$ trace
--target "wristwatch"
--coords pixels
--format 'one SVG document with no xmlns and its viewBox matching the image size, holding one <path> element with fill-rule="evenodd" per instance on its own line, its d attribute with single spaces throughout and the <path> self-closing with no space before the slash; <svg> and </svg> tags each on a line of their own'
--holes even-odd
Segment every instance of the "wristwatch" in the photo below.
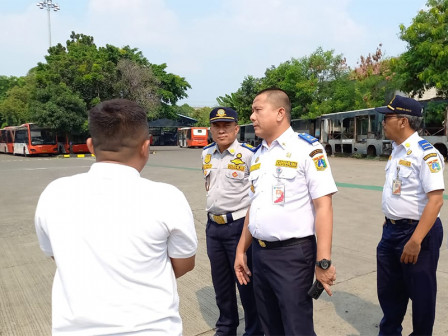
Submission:
<svg viewBox="0 0 448 336">
<path fill-rule="evenodd" d="M 331 265 L 331 260 L 323 259 L 319 261 L 316 261 L 316 266 L 317 266 L 323 269 L 324 270 L 328 269 Z"/>
</svg>

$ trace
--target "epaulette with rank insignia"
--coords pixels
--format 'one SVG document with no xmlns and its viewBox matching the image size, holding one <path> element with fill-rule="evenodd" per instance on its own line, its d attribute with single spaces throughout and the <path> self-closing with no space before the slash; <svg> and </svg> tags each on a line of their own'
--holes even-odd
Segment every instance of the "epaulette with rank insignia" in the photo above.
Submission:
<svg viewBox="0 0 448 336">
<path fill-rule="evenodd" d="M 304 140 L 310 144 L 313 144 L 317 142 L 318 140 L 318 139 L 314 137 L 309 134 L 305 133 L 299 133 L 298 136 L 303 140 Z"/>
<path fill-rule="evenodd" d="M 424 139 L 418 142 L 420 146 L 424 151 L 430 149 L 434 148 L 433 147 L 427 140 Z"/>
<path fill-rule="evenodd" d="M 207 149 L 215 145 L 215 142 L 213 142 L 209 144 L 204 147 L 203 146 L 203 150 Z"/>
<path fill-rule="evenodd" d="M 259 144 L 257 147 L 253 147 L 252 145 L 245 143 L 241 143 L 241 146 L 248 149 L 253 152 L 255 153 L 258 149 L 260 146 Z"/>
</svg>

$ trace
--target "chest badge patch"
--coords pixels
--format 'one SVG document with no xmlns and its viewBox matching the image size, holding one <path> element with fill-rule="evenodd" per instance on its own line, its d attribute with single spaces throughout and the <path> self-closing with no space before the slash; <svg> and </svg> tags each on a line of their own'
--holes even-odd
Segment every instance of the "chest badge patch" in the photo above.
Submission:
<svg viewBox="0 0 448 336">
<path fill-rule="evenodd" d="M 276 160 L 275 166 L 280 167 L 284 167 L 297 168 L 298 164 L 298 162 L 294 161 L 280 160 Z"/>
<path fill-rule="evenodd" d="M 236 157 L 235 159 L 230 161 L 230 162 L 236 164 L 234 165 L 239 165 L 244 164 L 244 162 L 242 159 L 241 161 L 242 155 L 243 154 L 239 153 L 235 155 L 237 156 Z"/>
<path fill-rule="evenodd" d="M 327 168 L 327 164 L 324 155 L 323 155 L 313 158 L 313 159 L 315 166 L 318 171 L 323 171 Z"/>
</svg>

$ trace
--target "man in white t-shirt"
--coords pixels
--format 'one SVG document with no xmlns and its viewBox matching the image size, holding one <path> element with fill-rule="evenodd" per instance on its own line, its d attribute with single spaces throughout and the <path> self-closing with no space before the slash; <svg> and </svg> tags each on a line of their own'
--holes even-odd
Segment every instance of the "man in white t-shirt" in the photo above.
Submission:
<svg viewBox="0 0 448 336">
<path fill-rule="evenodd" d="M 177 290 L 176 279 L 194 268 L 197 239 L 191 210 L 183 194 L 175 187 L 167 184 L 154 182 L 140 177 L 140 173 L 149 158 L 149 135 L 146 113 L 140 106 L 128 100 L 116 99 L 101 103 L 89 111 L 89 129 L 91 136 L 87 141 L 88 148 L 96 157 L 96 161 L 87 173 L 58 179 L 49 184 L 40 197 L 35 216 L 36 230 L 41 249 L 55 260 L 57 267 L 52 290 L 52 335 L 182 335 L 182 324 L 178 309 L 179 300 Z M 77 204 L 77 210 L 66 213 L 66 204 Z"/>
</svg>

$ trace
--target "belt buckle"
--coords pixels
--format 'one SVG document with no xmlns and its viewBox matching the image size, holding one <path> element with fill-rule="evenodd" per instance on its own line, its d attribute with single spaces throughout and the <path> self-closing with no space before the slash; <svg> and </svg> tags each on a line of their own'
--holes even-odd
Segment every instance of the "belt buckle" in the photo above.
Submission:
<svg viewBox="0 0 448 336">
<path fill-rule="evenodd" d="M 392 219 L 389 219 L 392 224 L 396 224 L 396 221 Z"/>
<path fill-rule="evenodd" d="M 214 221 L 219 224 L 224 224 L 226 223 L 224 217 L 221 215 L 213 215 L 213 221 Z"/>
<path fill-rule="evenodd" d="M 263 248 L 267 247 L 266 246 L 265 242 L 259 239 L 258 240 L 259 245 Z"/>
</svg>

